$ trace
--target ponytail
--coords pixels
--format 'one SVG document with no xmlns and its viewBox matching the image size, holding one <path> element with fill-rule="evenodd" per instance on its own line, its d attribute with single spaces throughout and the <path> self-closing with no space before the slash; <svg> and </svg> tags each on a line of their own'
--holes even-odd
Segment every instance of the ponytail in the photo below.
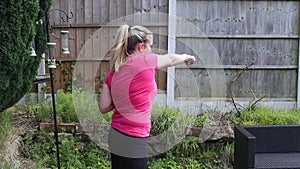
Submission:
<svg viewBox="0 0 300 169">
<path fill-rule="evenodd" d="M 127 61 L 127 57 L 135 51 L 135 48 L 138 43 L 144 43 L 148 41 L 147 36 L 148 35 L 152 34 L 153 33 L 146 28 L 142 26 L 135 26 L 131 27 L 127 25 L 121 25 L 117 32 L 116 42 L 112 49 L 107 53 L 111 56 L 110 68 L 116 72 L 118 72 L 121 66 Z"/>
<path fill-rule="evenodd" d="M 127 48 L 128 43 L 129 27 L 128 25 L 122 25 L 119 29 L 117 33 L 116 42 L 114 46 L 110 52 L 111 54 L 111 69 L 115 71 L 116 72 L 118 72 L 120 67 L 125 63 L 128 55 Z"/>
</svg>

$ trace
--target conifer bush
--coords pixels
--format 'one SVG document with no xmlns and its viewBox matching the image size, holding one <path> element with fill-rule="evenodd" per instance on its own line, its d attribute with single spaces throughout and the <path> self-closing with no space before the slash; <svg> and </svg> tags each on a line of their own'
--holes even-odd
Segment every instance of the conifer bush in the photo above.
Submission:
<svg viewBox="0 0 300 169">
<path fill-rule="evenodd" d="M 46 35 L 44 29 L 42 29 L 44 23 L 39 21 L 44 18 L 45 2 L 51 2 L 48 0 L 45 1 L 41 0 L 1 0 L 0 3 L 0 72 L 0 112 L 18 102 L 31 88 L 33 84 L 41 58 L 41 53 L 43 52 L 46 43 L 45 39 Z M 37 57 L 30 56 L 30 49 L 33 41 L 37 43 L 34 45 L 38 48 L 37 53 Z"/>
</svg>

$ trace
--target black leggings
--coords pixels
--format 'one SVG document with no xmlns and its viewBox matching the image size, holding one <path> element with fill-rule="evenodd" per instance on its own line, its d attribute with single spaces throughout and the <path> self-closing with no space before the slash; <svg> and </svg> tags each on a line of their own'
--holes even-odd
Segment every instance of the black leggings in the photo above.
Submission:
<svg viewBox="0 0 300 169">
<path fill-rule="evenodd" d="M 148 138 L 140 138 L 132 136 L 127 135 L 115 129 L 111 128 L 109 134 L 109 146 L 111 154 L 111 159 L 112 169 L 147 169 L 148 156 L 147 152 L 148 142 Z"/>
<path fill-rule="evenodd" d="M 112 169 L 147 169 L 147 164 L 148 160 L 147 156 L 146 158 L 132 158 L 119 156 L 115 154 L 111 153 L 111 161 Z"/>
</svg>

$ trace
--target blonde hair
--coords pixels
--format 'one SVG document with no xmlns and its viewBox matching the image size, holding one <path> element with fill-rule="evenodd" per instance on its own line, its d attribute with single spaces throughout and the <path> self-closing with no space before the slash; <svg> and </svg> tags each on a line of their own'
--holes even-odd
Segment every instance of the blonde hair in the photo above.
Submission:
<svg viewBox="0 0 300 169">
<path fill-rule="evenodd" d="M 127 57 L 135 51 L 135 48 L 138 43 L 143 43 L 148 42 L 149 35 L 152 35 L 152 32 L 146 28 L 142 26 L 133 26 L 131 27 L 127 25 L 123 25 L 118 29 L 117 33 L 115 45 L 113 47 L 109 52 L 109 54 L 111 58 L 110 64 L 110 68 L 116 72 L 118 72 L 121 66 L 126 63 L 127 59 Z"/>
</svg>

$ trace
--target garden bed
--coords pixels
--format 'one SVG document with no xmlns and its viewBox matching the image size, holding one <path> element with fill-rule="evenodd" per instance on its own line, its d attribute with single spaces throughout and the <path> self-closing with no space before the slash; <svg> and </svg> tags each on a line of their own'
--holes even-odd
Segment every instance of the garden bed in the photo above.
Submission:
<svg viewBox="0 0 300 169">
<path fill-rule="evenodd" d="M 188 168 L 201 168 L 206 166 L 206 168 L 219 168 L 222 166 L 228 166 L 223 168 L 231 168 L 232 164 L 232 141 L 224 141 L 220 139 L 215 140 L 213 144 L 209 143 L 199 143 L 199 134 L 203 128 L 198 123 L 197 126 L 191 126 L 186 138 L 181 142 L 165 153 L 150 158 L 149 164 L 149 168 L 154 169 L 160 169 L 165 167 L 182 168 L 189 166 Z M 18 107 L 13 110 L 13 125 L 19 130 L 18 135 L 21 139 L 19 150 L 19 157 L 26 160 L 22 160 L 25 166 L 25 161 L 30 161 L 30 165 L 39 168 L 39 166 L 43 167 L 54 168 L 56 164 L 55 157 L 55 142 L 53 134 L 54 126 L 51 121 L 51 117 L 44 122 L 40 117 L 50 117 L 40 113 L 39 106 L 32 106 Z M 72 166 L 76 165 L 76 168 L 109 168 L 110 164 L 110 157 L 108 152 L 97 145 L 87 136 L 79 123 L 65 123 L 59 122 L 58 128 L 60 133 L 59 138 L 62 166 Z M 178 123 L 172 117 L 178 113 L 176 110 L 168 109 L 162 112 L 163 115 L 158 117 L 157 121 L 154 125 L 154 132 L 158 133 L 165 130 L 171 124 Z M 91 124 L 90 128 L 97 128 L 97 126 Z M 42 110 L 47 110 L 47 108 L 42 105 Z M 63 119 L 63 117 L 58 117 L 59 119 Z M 163 126 L 155 126 L 160 124 Z M 165 119 L 169 116 L 168 120 Z"/>
</svg>

